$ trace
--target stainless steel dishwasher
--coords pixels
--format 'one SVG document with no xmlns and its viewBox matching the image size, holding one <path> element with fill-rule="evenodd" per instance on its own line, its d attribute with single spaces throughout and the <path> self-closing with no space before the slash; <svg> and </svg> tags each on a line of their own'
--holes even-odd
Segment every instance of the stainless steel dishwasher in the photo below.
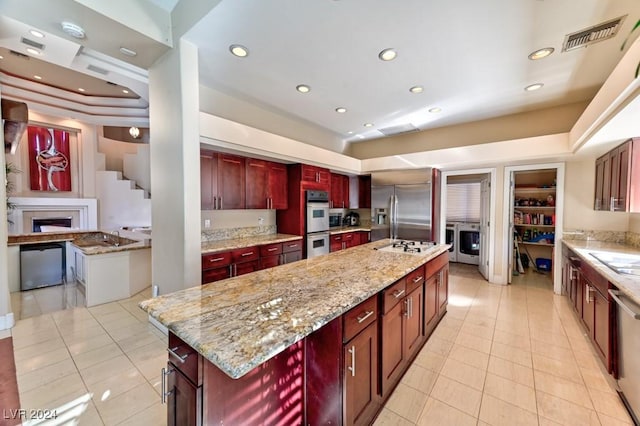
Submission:
<svg viewBox="0 0 640 426">
<path fill-rule="evenodd" d="M 609 293 L 617 305 L 618 367 L 618 382 L 619 392 L 626 407 L 630 413 L 635 424 L 639 424 L 637 415 L 640 415 L 640 356 L 640 306 L 635 303 L 631 300 L 623 293 L 618 290 L 609 289 Z"/>
<path fill-rule="evenodd" d="M 62 279 L 65 269 L 65 247 L 64 243 L 44 243 L 38 244 L 22 245 L 20 249 L 21 277 L 21 290 L 29 290 L 37 288 L 62 284 Z"/>
</svg>

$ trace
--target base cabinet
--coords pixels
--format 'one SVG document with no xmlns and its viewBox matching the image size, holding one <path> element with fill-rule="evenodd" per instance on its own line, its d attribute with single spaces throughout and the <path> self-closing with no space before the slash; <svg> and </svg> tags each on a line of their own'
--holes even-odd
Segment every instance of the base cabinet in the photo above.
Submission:
<svg viewBox="0 0 640 426">
<path fill-rule="evenodd" d="M 202 409 L 201 405 L 202 397 L 202 387 L 194 385 L 173 363 L 169 362 L 167 365 L 166 375 L 167 387 L 166 396 L 167 412 L 167 426 L 194 426 L 202 424 Z"/>
<path fill-rule="evenodd" d="M 345 424 L 354 425 L 367 425 L 374 417 L 379 407 L 379 398 L 377 394 L 378 374 L 378 344 L 377 321 L 371 324 L 345 345 L 343 349 L 344 370 Z"/>
</svg>

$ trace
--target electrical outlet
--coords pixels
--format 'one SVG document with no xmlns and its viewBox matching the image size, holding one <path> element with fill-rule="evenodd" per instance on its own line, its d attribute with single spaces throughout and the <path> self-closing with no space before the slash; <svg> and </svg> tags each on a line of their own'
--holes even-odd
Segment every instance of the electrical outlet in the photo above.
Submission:
<svg viewBox="0 0 640 426">
<path fill-rule="evenodd" d="M 204 222 L 204 227 L 206 228 L 210 228 L 211 226 L 211 220 L 209 219 L 205 219 Z"/>
<path fill-rule="evenodd" d="M 263 217 L 259 217 L 258 219 L 258 223 L 259 225 L 263 225 L 264 223 L 264 219 Z"/>
</svg>

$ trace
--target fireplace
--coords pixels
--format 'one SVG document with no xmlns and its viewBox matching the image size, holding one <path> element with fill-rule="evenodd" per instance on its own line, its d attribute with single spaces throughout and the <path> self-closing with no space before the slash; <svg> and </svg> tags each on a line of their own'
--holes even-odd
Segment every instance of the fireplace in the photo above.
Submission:
<svg viewBox="0 0 640 426">
<path fill-rule="evenodd" d="M 62 217 L 40 218 L 32 217 L 32 232 L 46 232 L 46 227 L 49 226 L 53 227 L 57 227 L 72 228 L 72 216 L 67 217 Z M 45 230 L 43 231 L 42 227 L 45 227 Z"/>
<path fill-rule="evenodd" d="M 98 229 L 97 218 L 97 200 L 90 198 L 67 198 L 60 197 L 56 198 L 50 197 L 11 197 L 10 201 L 16 206 L 8 212 L 9 226 L 9 235 L 16 235 L 37 232 L 35 228 L 36 220 L 41 221 L 39 226 L 60 226 L 83 230 L 94 230 Z"/>
</svg>

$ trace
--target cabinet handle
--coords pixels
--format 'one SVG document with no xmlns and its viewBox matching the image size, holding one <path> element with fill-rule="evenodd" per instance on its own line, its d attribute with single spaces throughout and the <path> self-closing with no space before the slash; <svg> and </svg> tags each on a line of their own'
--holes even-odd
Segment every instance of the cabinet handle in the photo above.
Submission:
<svg viewBox="0 0 640 426">
<path fill-rule="evenodd" d="M 297 244 L 292 244 L 287 246 L 290 248 L 294 248 L 298 246 Z"/>
<path fill-rule="evenodd" d="M 219 204 L 218 209 L 221 210 L 222 210 L 222 197 L 218 197 L 219 199 Z"/>
<path fill-rule="evenodd" d="M 174 372 L 174 370 L 172 369 L 165 368 L 163 367 L 161 371 L 161 403 L 165 405 L 167 401 L 167 397 L 171 395 L 174 391 L 172 390 L 167 391 L 166 388 L 167 383 L 166 382 L 166 377 L 170 374 Z"/>
<path fill-rule="evenodd" d="M 249 252 L 243 253 L 240 255 L 243 257 L 251 255 L 255 254 L 254 253 L 253 251 Z"/>
<path fill-rule="evenodd" d="M 237 269 L 237 264 L 232 265 L 234 266 L 234 276 L 238 276 Z"/>
<path fill-rule="evenodd" d="M 409 304 L 409 299 L 405 299 L 403 303 L 404 303 L 405 307 L 404 317 L 405 316 L 410 319 Z"/>
<path fill-rule="evenodd" d="M 229 276 L 231 277 L 235 276 L 233 274 L 233 266 L 235 265 L 231 264 L 229 266 Z"/>
<path fill-rule="evenodd" d="M 405 292 L 405 290 L 403 289 L 401 290 L 399 290 L 393 293 L 393 296 L 397 299 L 401 297 Z"/>
<path fill-rule="evenodd" d="M 593 300 L 590 294 L 590 293 L 595 290 L 592 288 L 587 284 L 585 284 L 585 299 L 587 304 L 591 303 Z"/>
<path fill-rule="evenodd" d="M 356 368 L 355 353 L 356 351 L 355 346 L 352 346 L 348 351 L 351 355 L 351 366 L 347 369 L 352 372 L 351 373 L 352 377 L 355 377 L 356 373 Z"/>
<path fill-rule="evenodd" d="M 211 262 L 216 262 L 224 260 L 224 257 L 218 257 L 220 258 L 210 259 L 208 260 Z"/>
<path fill-rule="evenodd" d="M 413 281 L 413 283 L 416 283 L 422 280 L 423 280 L 423 276 L 420 276 L 416 278 Z"/>
<path fill-rule="evenodd" d="M 275 251 L 279 249 L 277 247 L 273 247 L 266 250 L 269 251 Z"/>
<path fill-rule="evenodd" d="M 179 355 L 175 352 L 178 348 L 179 347 L 175 347 L 173 348 L 167 348 L 167 350 L 170 356 L 171 356 L 175 359 L 181 363 L 185 363 L 186 358 L 191 354 L 187 353 L 187 354 L 181 356 Z"/>
<path fill-rule="evenodd" d="M 413 316 L 413 297 L 412 297 L 408 299 L 409 303 L 409 307 L 410 313 L 409 318 L 412 318 Z"/>
<path fill-rule="evenodd" d="M 370 317 L 370 316 L 374 314 L 374 311 L 365 311 L 364 315 L 360 316 L 356 317 L 358 324 L 360 324 Z"/>
</svg>

